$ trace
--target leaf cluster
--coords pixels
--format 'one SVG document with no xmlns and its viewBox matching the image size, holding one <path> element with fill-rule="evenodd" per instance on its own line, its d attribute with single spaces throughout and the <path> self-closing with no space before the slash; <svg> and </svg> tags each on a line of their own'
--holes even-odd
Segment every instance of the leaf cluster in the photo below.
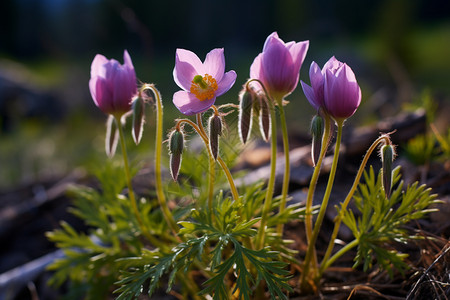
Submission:
<svg viewBox="0 0 450 300">
<path fill-rule="evenodd" d="M 201 281 L 204 288 L 197 293 L 201 295 L 211 295 L 213 299 L 230 299 L 232 295 L 240 299 L 249 299 L 257 287 L 263 282 L 274 299 L 287 299 L 284 291 L 292 291 L 288 283 L 289 273 L 280 251 L 274 251 L 268 247 L 258 250 L 253 249 L 252 239 L 257 233 L 256 229 L 265 192 L 260 185 L 249 187 L 239 203 L 220 193 L 216 197 L 213 211 L 201 207 L 192 209 L 187 220 L 178 222 L 181 227 L 179 235 L 184 241 L 180 243 L 167 252 L 155 251 L 153 255 L 154 260 L 143 266 L 140 257 L 128 258 L 137 265 L 130 269 L 118 283 L 121 287 L 115 291 L 120 294 L 118 299 L 132 299 L 137 297 L 141 294 L 144 283 L 147 282 L 144 293 L 151 295 L 163 282 L 161 278 L 168 277 L 167 291 L 172 290 L 175 278 L 185 285 L 189 284 L 184 280 L 195 281 L 192 274 L 199 274 L 194 270 L 199 270 L 201 275 L 196 277 L 196 281 Z M 271 220 L 274 225 L 287 219 L 299 218 L 305 212 L 297 206 L 290 206 L 281 217 Z M 278 249 L 284 248 L 285 253 L 289 252 L 285 246 L 286 242 L 277 237 Z"/>
<path fill-rule="evenodd" d="M 72 226 L 65 222 L 61 222 L 61 228 L 47 233 L 49 240 L 55 243 L 58 248 L 63 249 L 64 257 L 57 260 L 48 267 L 55 271 L 54 275 L 48 283 L 58 286 L 69 280 L 71 291 L 80 291 L 74 294 L 74 298 L 86 297 L 90 299 L 104 298 L 111 293 L 111 288 L 117 280 L 117 275 L 121 268 L 117 261 L 119 258 L 134 256 L 141 254 L 144 244 L 140 236 L 138 223 L 129 203 L 129 199 L 121 194 L 125 184 L 122 173 L 124 172 L 117 164 L 109 163 L 104 166 L 103 170 L 96 173 L 100 183 L 100 190 L 84 186 L 72 186 L 68 192 L 73 199 L 73 206 L 69 209 L 71 213 L 83 220 L 89 229 L 85 233 L 76 231 Z M 151 228 L 151 232 L 156 235 L 161 235 L 166 229 L 160 211 L 152 208 L 156 205 L 143 198 L 139 206 L 141 213 L 148 216 L 145 220 L 145 226 Z"/>
<path fill-rule="evenodd" d="M 431 189 L 423 185 L 419 186 L 417 182 L 404 188 L 404 183 L 400 179 L 400 166 L 393 170 L 393 184 L 394 188 L 390 197 L 386 198 L 382 185 L 381 170 L 377 177 L 371 166 L 369 172 L 364 172 L 365 183 L 360 183 L 354 198 L 356 209 L 356 214 L 351 210 L 345 211 L 343 221 L 351 230 L 358 243 L 358 248 L 354 267 L 362 264 L 365 271 L 372 267 L 374 260 L 392 276 L 393 272 L 392 266 L 402 272 L 408 267 L 404 260 L 408 255 L 396 251 L 391 245 L 396 242 L 405 243 L 411 239 L 418 238 L 407 231 L 406 226 L 410 221 L 422 218 L 428 213 L 435 210 L 429 206 L 438 202 L 435 195 L 431 194 Z"/>
</svg>

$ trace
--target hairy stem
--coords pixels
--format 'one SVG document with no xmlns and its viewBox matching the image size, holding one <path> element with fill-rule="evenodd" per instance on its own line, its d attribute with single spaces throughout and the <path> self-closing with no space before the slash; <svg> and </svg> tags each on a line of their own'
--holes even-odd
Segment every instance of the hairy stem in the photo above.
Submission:
<svg viewBox="0 0 450 300">
<path fill-rule="evenodd" d="M 331 254 L 334 247 L 334 242 L 338 234 L 341 223 L 345 212 L 348 205 L 354 194 L 359 183 L 366 165 L 370 156 L 377 147 L 381 144 L 390 144 L 390 140 L 388 135 L 383 135 L 374 141 L 367 151 L 360 166 L 352 186 L 344 201 L 341 206 L 339 213 L 336 217 L 334 221 L 334 228 L 325 254 L 320 265 L 319 272 L 318 276 L 321 277 L 323 273 L 330 264 L 327 262 Z"/>
<path fill-rule="evenodd" d="M 155 152 L 155 179 L 156 191 L 159 204 L 165 220 L 171 230 L 176 237 L 179 229 L 175 221 L 169 208 L 168 207 L 162 186 L 161 158 L 162 154 L 162 148 L 163 140 L 162 142 L 163 128 L 163 107 L 161 97 L 159 91 L 152 85 L 145 85 L 142 89 L 150 89 L 155 96 L 156 100 L 156 112 L 157 116 L 156 121 L 156 129 Z"/>
</svg>

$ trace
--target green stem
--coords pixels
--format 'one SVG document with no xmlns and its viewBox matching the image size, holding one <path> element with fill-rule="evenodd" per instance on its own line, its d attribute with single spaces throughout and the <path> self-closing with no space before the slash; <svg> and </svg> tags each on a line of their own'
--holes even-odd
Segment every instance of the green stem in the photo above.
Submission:
<svg viewBox="0 0 450 300">
<path fill-rule="evenodd" d="M 271 210 L 275 181 L 276 170 L 277 142 L 277 133 L 276 118 L 275 109 L 273 101 L 268 101 L 271 120 L 272 121 L 271 132 L 271 152 L 270 175 L 266 193 L 265 200 L 262 212 L 260 224 L 256 240 L 256 249 L 260 249 L 263 248 L 264 244 L 266 225 L 269 212 Z"/>
<path fill-rule="evenodd" d="M 209 158 L 209 171 L 208 198 L 208 207 L 210 211 L 210 216 L 212 219 L 213 215 L 213 198 L 214 194 L 215 172 L 215 161 L 209 147 L 209 140 L 205 140 L 205 146 L 206 146 Z M 204 129 L 202 122 L 201 115 L 199 112 L 196 116 L 197 124 L 198 127 L 204 136 L 207 137 L 207 133 Z"/>
<path fill-rule="evenodd" d="M 391 143 L 388 135 L 382 135 L 374 141 L 367 151 L 360 166 L 352 186 L 344 201 L 341 206 L 339 213 L 336 217 L 334 221 L 334 228 L 325 254 L 322 260 L 320 267 L 318 276 L 321 277 L 323 273 L 329 265 L 327 262 L 331 254 L 334 247 L 334 243 L 338 234 L 341 223 L 345 213 L 346 209 L 356 190 L 361 178 L 366 165 L 370 156 L 377 147 L 382 143 L 386 144 L 386 145 Z"/>
<path fill-rule="evenodd" d="M 213 157 L 211 156 L 210 155 L 209 162 L 209 188 L 208 201 L 208 205 L 210 212 L 210 216 L 213 217 L 213 198 L 214 192 L 215 172 L 215 161 Z"/>
<path fill-rule="evenodd" d="M 312 233 L 313 228 L 312 219 L 312 214 L 313 198 L 317 184 L 322 164 L 324 158 L 328 148 L 328 144 L 330 137 L 331 126 L 331 121 L 328 116 L 324 116 L 325 122 L 325 130 L 322 138 L 321 151 L 317 162 L 312 175 L 309 187 L 306 201 L 305 214 L 305 226 L 308 246 L 310 244 Z M 314 251 L 313 255 L 314 259 L 313 261 L 317 264 L 316 261 L 317 259 Z M 302 272 L 302 276 L 306 276 L 306 274 Z"/>
<path fill-rule="evenodd" d="M 163 107 L 161 97 L 159 91 L 152 85 L 147 85 L 142 88 L 145 89 L 150 89 L 155 96 L 156 100 L 156 112 L 157 116 L 156 121 L 156 129 L 155 152 L 155 185 L 158 201 L 165 220 L 171 230 L 176 237 L 179 229 L 177 225 L 167 204 L 162 185 L 161 159 L 162 153 L 162 146 L 163 142 L 162 138 L 163 134 Z"/>
<path fill-rule="evenodd" d="M 126 147 L 124 135 L 122 127 L 120 120 L 121 116 L 115 116 L 115 120 L 117 128 L 118 128 L 121 147 L 124 164 L 124 168 L 126 177 L 126 183 L 128 188 L 128 192 L 133 212 L 137 220 L 140 229 L 142 233 L 153 245 L 157 246 L 161 244 L 156 238 L 149 233 L 147 229 L 144 225 L 138 209 L 136 200 L 134 192 L 131 181 L 131 175 Z"/>
<path fill-rule="evenodd" d="M 279 108 L 280 116 L 280 120 L 283 140 L 283 144 L 285 157 L 285 165 L 283 181 L 281 199 L 279 210 L 279 214 L 283 213 L 286 207 L 287 197 L 289 185 L 290 177 L 290 162 L 289 143 L 287 127 L 286 123 L 286 119 L 283 104 L 283 99 L 277 99 L 277 103 Z M 283 224 L 277 224 L 277 233 L 282 237 L 283 229 Z"/>
<path fill-rule="evenodd" d="M 329 259 L 323 264 L 323 266 L 324 270 L 328 268 L 330 266 L 339 258 L 348 251 L 358 245 L 359 241 L 355 239 L 356 240 L 354 240 L 345 246 L 337 252 Z"/>
<path fill-rule="evenodd" d="M 308 275 L 311 278 L 309 274 L 310 263 L 314 252 L 315 246 L 316 241 L 326 212 L 327 206 L 333 185 L 339 156 L 339 151 L 341 142 L 343 123 L 343 121 L 339 121 L 337 124 L 338 128 L 336 141 L 334 153 L 333 161 L 327 185 L 320 209 L 318 215 L 311 238 L 309 242 L 308 247 L 305 258 L 303 271 L 300 285 L 304 288 L 307 283 L 306 279 Z M 316 277 L 314 273 L 312 277 Z"/>
<path fill-rule="evenodd" d="M 229 183 L 230 189 L 234 200 L 236 201 L 240 201 L 240 198 L 237 189 L 230 171 L 229 170 L 226 164 L 220 156 L 219 155 L 217 159 L 219 164 L 223 170 L 226 176 Z"/>
</svg>

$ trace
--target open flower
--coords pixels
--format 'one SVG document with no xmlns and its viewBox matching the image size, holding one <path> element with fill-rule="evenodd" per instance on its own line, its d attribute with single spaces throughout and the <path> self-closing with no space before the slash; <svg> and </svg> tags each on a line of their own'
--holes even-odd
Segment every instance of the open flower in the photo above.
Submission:
<svg viewBox="0 0 450 300">
<path fill-rule="evenodd" d="M 210 108 L 214 103 L 217 97 L 228 91 L 234 84 L 237 76 L 234 70 L 224 73 L 225 69 L 225 61 L 223 48 L 220 49 L 214 49 L 208 53 L 204 62 L 202 63 L 196 54 L 188 50 L 182 49 L 177 49 L 175 67 L 173 73 L 174 79 L 178 86 L 184 90 L 176 92 L 173 96 L 173 102 L 180 112 L 186 115 L 192 115 L 203 112 Z"/>
<path fill-rule="evenodd" d="M 321 70 L 315 62 L 312 62 L 309 73 L 311 84 L 310 86 L 301 81 L 302 88 L 306 97 L 312 106 L 318 111 L 321 109 L 332 117 L 337 121 L 344 120 L 352 116 L 360 104 L 361 98 L 361 91 L 354 74 L 350 67 L 346 64 L 339 61 L 333 56 L 328 61 Z"/>
<path fill-rule="evenodd" d="M 250 77 L 253 79 L 258 79 L 263 83 L 271 97 L 278 100 L 281 100 L 295 89 L 298 83 L 300 69 L 306 55 L 309 45 L 309 41 L 305 41 L 297 43 L 293 41 L 285 43 L 279 38 L 277 33 L 273 32 L 266 40 L 263 48 L 263 52 L 256 57 L 250 69 Z M 255 83 L 254 88 L 261 89 Z"/>
<path fill-rule="evenodd" d="M 137 88 L 135 71 L 130 57 L 126 49 L 124 52 L 124 64 L 122 65 L 115 59 L 108 60 L 104 55 L 97 54 L 94 59 L 91 66 L 91 78 L 89 84 L 91 95 L 95 104 L 105 113 L 119 117 L 131 109 L 131 102 L 133 97 L 137 92 Z"/>
</svg>

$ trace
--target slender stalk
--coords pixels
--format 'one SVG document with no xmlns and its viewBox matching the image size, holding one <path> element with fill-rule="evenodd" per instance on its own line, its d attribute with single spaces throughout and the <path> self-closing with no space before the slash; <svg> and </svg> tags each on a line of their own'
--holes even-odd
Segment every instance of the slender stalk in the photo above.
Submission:
<svg viewBox="0 0 450 300">
<path fill-rule="evenodd" d="M 163 128 L 163 107 L 161 97 L 159 91 L 152 85 L 146 85 L 141 89 L 150 89 L 155 96 L 156 100 L 156 112 L 157 116 L 156 121 L 156 129 L 155 152 L 155 184 L 158 201 L 165 220 L 172 232 L 173 232 L 176 237 L 179 229 L 175 221 L 169 208 L 168 207 L 162 186 L 161 158 L 162 154 L 162 148 L 163 140 L 162 142 Z"/>
<path fill-rule="evenodd" d="M 214 193 L 215 173 L 215 161 L 211 154 L 211 156 L 209 158 L 209 184 L 208 203 L 208 207 L 210 211 L 210 216 L 213 217 L 213 199 Z"/>
<path fill-rule="evenodd" d="M 331 121 L 328 116 L 324 116 L 325 122 L 325 130 L 322 138 L 322 142 L 321 151 L 317 162 L 312 175 L 309 187 L 306 201 L 305 214 L 305 228 L 307 239 L 307 243 L 310 244 L 312 233 L 313 228 L 312 221 L 312 214 L 313 198 L 317 184 L 323 160 L 328 149 L 328 142 L 330 138 L 331 125 Z M 313 262 L 317 265 L 317 259 L 314 251 L 312 254 L 314 258 Z"/>
<path fill-rule="evenodd" d="M 279 214 L 283 213 L 286 207 L 287 197 L 290 179 L 290 160 L 289 143 L 287 127 L 285 114 L 283 104 L 283 99 L 277 99 L 277 103 L 279 108 L 280 116 L 280 120 L 283 140 L 283 144 L 285 159 L 285 165 L 283 181 L 281 199 L 279 210 Z M 277 224 L 277 233 L 281 236 L 283 232 L 283 224 Z"/>
<path fill-rule="evenodd" d="M 268 100 L 270 115 L 272 121 L 271 132 L 271 156 L 270 171 L 270 175 L 265 198 L 264 204 L 261 217 L 260 226 L 257 234 L 256 241 L 256 249 L 260 249 L 263 248 L 264 244 L 266 225 L 269 212 L 271 208 L 275 182 L 276 165 L 277 145 L 277 130 L 275 109 L 273 101 Z"/>
<path fill-rule="evenodd" d="M 205 144 L 208 153 L 209 159 L 209 174 L 208 181 L 209 179 L 208 186 L 208 206 L 210 210 L 210 216 L 212 216 L 213 200 L 214 193 L 215 173 L 215 161 L 209 147 L 209 139 Z M 199 112 L 196 116 L 197 124 L 198 127 L 204 136 L 207 137 L 207 134 L 203 127 L 201 115 Z"/>
<path fill-rule="evenodd" d="M 308 247 L 305 258 L 304 265 L 300 284 L 301 288 L 305 288 L 308 283 L 307 283 L 306 279 L 309 274 L 309 271 L 312 255 L 314 253 L 315 245 L 325 214 L 334 181 L 339 156 L 339 152 L 341 141 L 343 124 L 344 120 L 337 123 L 338 128 L 334 154 L 333 161 L 327 185 L 320 209 L 318 215 Z M 315 274 L 312 275 L 315 277 Z"/>
<path fill-rule="evenodd" d="M 323 266 L 324 270 L 328 268 L 330 266 L 339 258 L 348 251 L 358 245 L 359 241 L 356 239 L 354 240 L 345 246 L 337 252 L 329 259 L 323 264 Z"/>
<path fill-rule="evenodd" d="M 129 197 L 131 204 L 133 212 L 137 220 L 140 229 L 142 233 L 153 245 L 158 246 L 162 244 L 159 241 L 149 233 L 147 229 L 144 225 L 137 206 L 137 202 L 135 196 L 131 181 L 131 174 L 129 166 L 129 162 L 126 147 L 124 135 L 122 127 L 120 120 L 121 116 L 115 116 L 115 120 L 117 128 L 118 128 L 121 147 L 124 164 L 124 169 L 126 177 L 126 182 L 128 190 Z"/>
<path fill-rule="evenodd" d="M 202 124 L 201 114 L 197 114 L 196 117 L 197 125 L 199 129 L 203 136 L 207 138 L 208 140 L 208 136 Z M 207 147 L 209 146 L 207 145 L 206 145 Z"/>
<path fill-rule="evenodd" d="M 382 135 L 374 141 L 367 151 L 360 166 L 352 186 L 344 201 L 341 206 L 339 213 L 336 217 L 334 221 L 334 227 L 327 249 L 325 254 L 320 265 L 319 272 L 318 276 L 321 277 L 323 273 L 330 264 L 327 262 L 331 254 L 334 247 L 334 242 L 338 234 L 341 223 L 345 212 L 348 205 L 354 194 L 359 183 L 366 165 L 370 156 L 377 147 L 382 143 L 386 144 L 390 144 L 390 140 L 388 135 Z"/>
<path fill-rule="evenodd" d="M 277 141 L 277 126 L 274 102 L 267 91 L 264 85 L 260 80 L 256 79 L 251 79 L 246 82 L 246 88 L 252 82 L 258 82 L 262 88 L 268 100 L 271 122 L 271 152 L 270 175 L 263 207 L 260 224 L 256 239 L 256 245 L 257 249 L 263 248 L 264 245 L 266 225 L 269 211 L 271 209 L 274 190 L 276 170 Z M 282 98 L 280 101 L 280 112 L 282 109 Z"/>
<path fill-rule="evenodd" d="M 217 160 L 219 164 L 223 170 L 226 176 L 229 183 L 230 189 L 234 200 L 236 201 L 240 201 L 240 198 L 237 189 L 230 171 L 229 170 L 226 164 L 220 156 L 218 156 Z"/>
<path fill-rule="evenodd" d="M 217 159 L 217 160 L 219 164 L 223 170 L 227 178 L 233 198 L 236 202 L 240 200 L 238 192 L 232 176 L 227 166 L 223 160 L 219 155 Z M 208 149 L 208 144 L 209 142 L 206 133 L 202 133 L 201 129 L 195 123 L 188 119 L 179 119 L 177 125 L 178 126 L 183 123 L 187 123 L 188 124 L 197 132 L 204 142 L 205 145 Z"/>
</svg>

